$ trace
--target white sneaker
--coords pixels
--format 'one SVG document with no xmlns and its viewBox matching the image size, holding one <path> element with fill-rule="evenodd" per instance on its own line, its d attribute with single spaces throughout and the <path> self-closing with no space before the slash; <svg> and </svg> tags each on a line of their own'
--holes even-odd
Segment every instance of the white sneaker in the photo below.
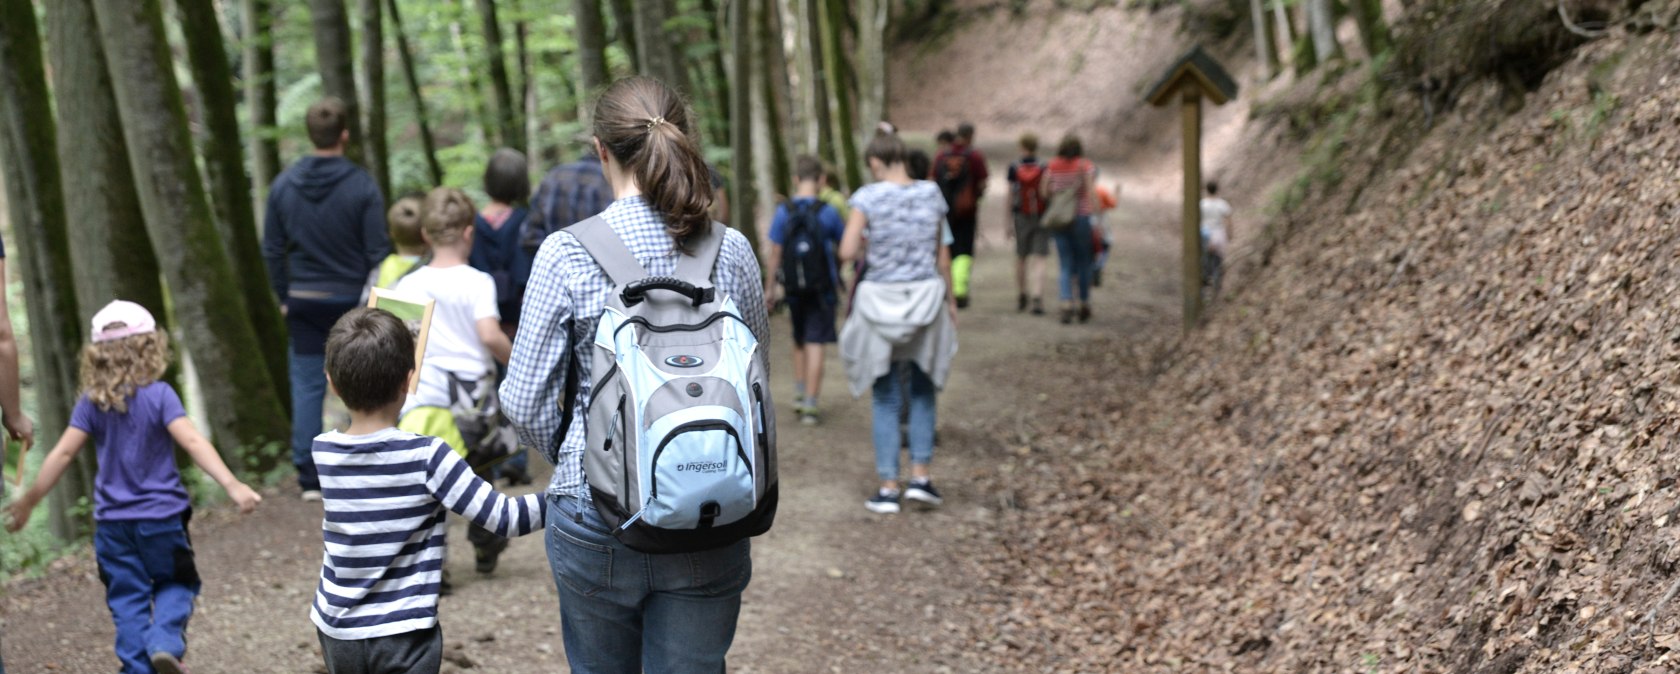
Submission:
<svg viewBox="0 0 1680 674">
<path fill-rule="evenodd" d="M 880 514 L 895 514 L 900 512 L 899 493 L 895 492 L 878 492 L 877 495 L 866 501 L 866 509 L 872 512 Z"/>
<path fill-rule="evenodd" d="M 305 502 L 319 502 L 323 500 L 323 493 L 319 490 L 303 490 L 300 496 L 301 500 Z"/>
</svg>

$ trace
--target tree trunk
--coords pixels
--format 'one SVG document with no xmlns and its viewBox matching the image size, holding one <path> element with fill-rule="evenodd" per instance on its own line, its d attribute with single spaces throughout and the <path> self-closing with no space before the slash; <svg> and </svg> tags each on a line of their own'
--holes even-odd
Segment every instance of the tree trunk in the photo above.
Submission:
<svg viewBox="0 0 1680 674">
<path fill-rule="evenodd" d="M 593 99 L 610 83 L 605 53 L 606 43 L 606 30 L 599 0 L 572 0 L 575 25 L 574 34 L 578 51 L 577 59 L 579 68 L 578 92 L 579 118 L 587 130 L 592 125 Z"/>
<path fill-rule="evenodd" d="M 366 142 L 368 169 L 387 201 L 392 201 L 392 193 L 387 126 L 387 103 L 385 89 L 384 45 L 381 0 L 358 0 L 358 10 L 361 20 L 361 60 L 368 105 L 366 111 Z"/>
<path fill-rule="evenodd" d="M 1391 39 L 1383 16 L 1381 0 L 1348 0 L 1348 5 L 1358 27 L 1363 45 L 1369 58 L 1374 59 L 1390 49 Z"/>
<path fill-rule="evenodd" d="M 477 8 L 482 22 L 485 39 L 485 54 L 494 97 L 501 146 L 515 148 L 524 147 L 523 130 L 520 120 L 520 109 L 515 102 L 504 53 L 502 34 L 494 0 L 477 0 Z"/>
<path fill-rule="evenodd" d="M 858 21 L 857 46 L 858 124 L 856 138 L 864 142 L 871 137 L 878 125 L 886 116 L 885 30 L 888 18 L 888 0 L 857 0 Z"/>
<path fill-rule="evenodd" d="M 250 144 L 252 181 L 255 187 L 252 200 L 254 211 L 259 219 L 263 211 L 255 205 L 265 203 L 267 190 L 281 169 L 276 117 L 277 95 L 275 76 L 275 58 L 272 34 L 271 0 L 245 0 L 242 18 L 245 36 L 244 79 L 246 103 L 251 127 Z"/>
<path fill-rule="evenodd" d="M 461 23 L 453 16 L 448 24 L 451 42 L 460 63 L 460 78 L 467 83 L 469 91 L 467 96 L 473 117 L 477 120 L 483 137 L 482 143 L 491 146 L 499 145 L 501 141 L 498 137 L 499 128 L 484 94 L 484 86 L 477 69 L 471 67 L 473 62 L 466 45 Z M 465 12 L 464 4 L 454 8 L 460 12 Z M 456 0 L 464 3 L 466 0 Z"/>
<path fill-rule="evenodd" d="M 355 84 L 351 35 L 344 0 L 308 0 L 313 33 L 317 68 L 321 77 L 324 94 L 341 99 L 346 106 L 349 143 L 346 149 L 346 156 L 359 165 L 366 166 L 362 148 L 363 139 L 360 118 L 360 107 Z"/>
<path fill-rule="evenodd" d="M 1285 7 L 1283 2 L 1276 0 L 1267 0 L 1272 5 L 1277 50 L 1280 56 L 1280 69 L 1283 64 L 1283 59 L 1287 58 L 1292 66 L 1297 61 L 1293 56 L 1293 48 L 1295 44 L 1295 32 L 1290 11 Z"/>
<path fill-rule="evenodd" d="M 1260 66 L 1262 81 L 1268 81 L 1272 78 L 1275 65 L 1274 60 L 1275 53 L 1271 47 L 1271 37 L 1267 19 L 1262 0 L 1249 0 L 1257 59 Z"/>
<path fill-rule="evenodd" d="M 814 153 L 831 167 L 837 164 L 833 141 L 833 129 L 829 109 L 830 91 L 827 82 L 828 75 L 825 71 L 822 22 L 824 0 L 800 0 L 803 7 L 803 28 L 810 56 L 810 79 L 806 87 L 812 100 L 812 110 L 816 135 Z"/>
<path fill-rule="evenodd" d="M 21 264 L 29 332 L 35 365 L 37 444 L 50 449 L 67 423 L 68 413 L 77 391 L 77 355 L 82 342 L 69 251 L 65 196 L 57 151 L 57 137 L 42 57 L 42 48 L 33 7 L 29 0 L 0 0 L 0 89 L 8 93 L 0 98 L 0 170 L 4 170 L 7 210 L 18 253 L 12 257 Z M 66 541 L 86 531 L 88 522 L 70 514 L 79 497 L 91 493 L 91 464 L 83 461 L 67 474 L 68 485 L 53 492 L 49 505 L 53 533 Z"/>
<path fill-rule="evenodd" d="M 1313 43 L 1316 62 L 1326 63 L 1339 55 L 1340 49 L 1335 33 L 1335 22 L 1330 0 L 1305 0 L 1309 27 Z"/>
<path fill-rule="evenodd" d="M 691 96 L 692 92 L 684 61 L 680 52 L 683 41 L 679 36 L 667 30 L 665 24 L 672 14 L 672 0 L 638 0 L 634 5 L 635 32 L 637 36 L 637 50 L 642 74 L 655 78 L 685 96 Z"/>
<path fill-rule="evenodd" d="M 730 118 L 730 136 L 734 179 L 730 184 L 730 207 L 735 227 L 745 235 L 756 254 L 760 246 L 755 209 L 756 194 L 752 177 L 752 128 L 751 119 L 752 99 L 750 83 L 754 67 L 750 4 L 748 0 L 731 0 L 728 17 L 734 84 L 732 91 Z"/>
<path fill-rule="evenodd" d="M 212 0 L 175 0 L 187 46 L 191 69 L 204 117 L 203 155 L 215 210 L 218 236 L 239 285 L 250 324 L 254 329 L 271 382 L 276 386 L 275 394 L 289 410 L 287 331 L 276 300 L 267 280 L 251 198 L 251 185 L 246 174 L 236 109 L 237 95 Z"/>
<path fill-rule="evenodd" d="M 435 142 L 428 119 L 425 101 L 420 88 L 413 56 L 404 29 L 396 0 L 387 0 L 387 8 L 398 48 L 398 53 L 405 81 L 414 104 L 418 131 L 430 178 L 430 184 L 440 186 L 443 182 L 443 172 L 437 155 Z"/>
<path fill-rule="evenodd" d="M 770 177 L 777 195 L 792 196 L 792 179 L 786 138 L 788 126 L 781 112 L 780 102 L 789 100 L 787 94 L 787 64 L 782 47 L 782 34 L 777 28 L 775 19 L 780 15 L 776 0 L 763 0 L 764 5 L 757 18 L 758 44 L 761 67 L 757 69 L 762 75 L 762 101 L 769 142 Z"/>
<path fill-rule="evenodd" d="M 825 69 L 829 75 L 829 100 L 833 106 L 833 127 L 837 151 L 835 165 L 848 190 L 855 189 L 861 185 L 862 179 L 853 124 L 852 102 L 855 97 L 849 86 L 850 78 L 846 76 L 849 71 L 843 40 L 842 28 L 845 22 L 845 10 L 841 0 L 821 0 L 826 12 L 823 18 Z"/>
<path fill-rule="evenodd" d="M 539 91 L 533 73 L 529 41 L 528 22 L 520 11 L 517 0 L 513 0 L 514 13 L 518 18 L 514 23 L 515 28 L 516 66 L 520 84 L 518 100 L 523 107 L 525 154 L 529 161 L 537 163 L 541 150 L 541 140 L 544 135 L 541 125 Z"/>
<path fill-rule="evenodd" d="M 632 0 L 610 0 L 618 40 L 630 63 L 631 71 L 639 73 L 643 72 L 643 67 L 639 56 L 635 14 Z"/>
<path fill-rule="evenodd" d="M 706 17 L 707 37 L 715 46 L 708 61 L 714 86 L 709 89 L 716 114 L 708 116 L 713 123 L 713 136 L 719 142 L 732 137 L 734 127 L 730 121 L 735 109 L 735 101 L 731 93 L 731 71 L 725 60 L 725 50 L 731 48 L 724 40 L 720 26 L 733 21 L 732 17 L 720 17 L 715 0 L 700 0 L 700 7 Z M 732 197 L 731 202 L 732 210 L 736 207 Z M 751 0 L 738 0 L 744 3 Z"/>
<path fill-rule="evenodd" d="M 191 351 L 206 400 L 215 401 L 208 409 L 212 435 L 224 453 L 244 453 L 244 461 L 230 461 L 235 466 L 264 470 L 280 462 L 275 454 L 253 451 L 289 437 L 286 415 L 262 361 L 249 356 L 259 352 L 259 339 L 247 320 L 243 297 L 219 238 L 193 157 L 180 90 L 176 82 L 158 0 L 95 0 L 94 4 L 134 177 L 152 246 L 157 253 L 187 348 Z"/>
<path fill-rule="evenodd" d="M 1306 19 L 1307 27 L 1297 33 L 1297 38 L 1291 51 L 1292 64 L 1298 76 L 1311 72 L 1318 64 L 1317 49 L 1315 45 L 1314 31 L 1311 26 L 1312 14 L 1311 10 L 1306 7 L 1302 7 L 1302 11 Z M 1293 15 L 1290 22 L 1293 26 Z"/>
</svg>

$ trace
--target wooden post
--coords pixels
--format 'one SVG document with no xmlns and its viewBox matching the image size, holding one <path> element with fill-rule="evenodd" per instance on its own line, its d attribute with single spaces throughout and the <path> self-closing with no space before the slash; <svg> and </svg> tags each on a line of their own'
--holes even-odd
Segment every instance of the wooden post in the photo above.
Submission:
<svg viewBox="0 0 1680 674">
<path fill-rule="evenodd" d="M 1201 179 L 1200 160 L 1201 107 L 1202 93 L 1197 87 L 1187 87 L 1182 90 L 1183 155 L 1182 256 L 1183 260 L 1182 281 L 1184 326 L 1186 331 L 1192 330 L 1199 321 L 1201 312 L 1201 273 L 1200 214 L 1199 203 Z"/>
</svg>

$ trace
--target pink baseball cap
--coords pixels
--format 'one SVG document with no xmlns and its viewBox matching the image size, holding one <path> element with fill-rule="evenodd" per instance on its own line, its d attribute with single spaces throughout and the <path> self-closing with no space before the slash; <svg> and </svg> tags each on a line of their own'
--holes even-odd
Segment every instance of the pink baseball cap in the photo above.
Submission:
<svg viewBox="0 0 1680 674">
<path fill-rule="evenodd" d="M 98 311 L 92 318 L 92 342 L 99 343 L 116 340 L 131 336 L 151 333 L 156 330 L 156 322 L 151 313 L 138 303 L 116 299 Z M 120 327 L 113 324 L 122 323 Z"/>
</svg>

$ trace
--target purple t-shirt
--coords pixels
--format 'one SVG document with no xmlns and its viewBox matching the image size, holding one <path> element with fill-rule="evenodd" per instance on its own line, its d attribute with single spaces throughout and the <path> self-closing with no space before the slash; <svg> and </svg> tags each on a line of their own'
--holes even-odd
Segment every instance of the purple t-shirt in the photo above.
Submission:
<svg viewBox="0 0 1680 674">
<path fill-rule="evenodd" d="M 127 412 L 104 411 L 83 395 L 72 412 L 69 426 L 89 433 L 96 441 L 98 470 L 95 480 L 94 517 L 99 521 L 162 519 L 177 516 L 189 507 L 189 496 L 181 482 L 174 456 L 174 442 L 167 429 L 168 424 L 186 415 L 175 389 L 163 382 L 154 382 L 138 389 L 127 404 Z"/>
</svg>

